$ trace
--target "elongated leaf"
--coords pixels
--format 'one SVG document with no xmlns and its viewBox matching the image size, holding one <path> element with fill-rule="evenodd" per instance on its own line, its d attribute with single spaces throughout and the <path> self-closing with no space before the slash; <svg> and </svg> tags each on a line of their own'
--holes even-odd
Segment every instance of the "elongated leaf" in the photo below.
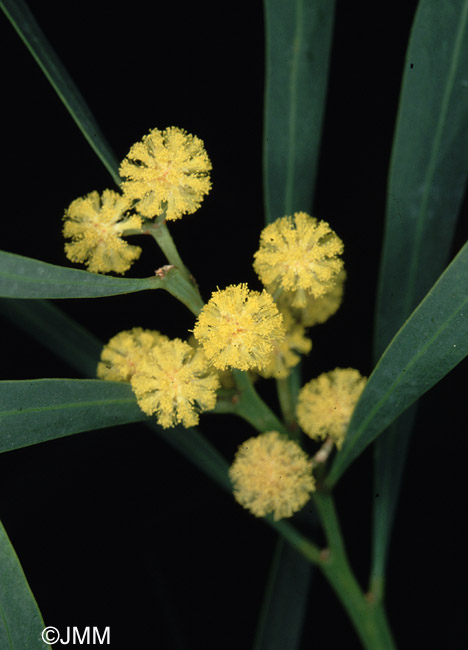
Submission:
<svg viewBox="0 0 468 650">
<path fill-rule="evenodd" d="M 321 132 L 326 96 L 335 0 L 265 0 L 266 38 L 266 77 L 264 143 L 264 187 L 266 223 L 299 210 L 311 211 L 321 138 Z"/>
<path fill-rule="evenodd" d="M 277 542 L 274 558 L 269 577 L 253 650 L 293 650 L 300 647 L 301 637 L 312 565 L 300 554 L 280 537 Z"/>
<path fill-rule="evenodd" d="M 24 0 L 0 0 L 0 6 L 55 90 L 86 139 L 111 175 L 116 184 L 120 185 L 120 178 L 118 172 L 118 162 L 81 94 L 75 85 L 69 74 L 50 45 Z"/>
<path fill-rule="evenodd" d="M 329 486 L 334 484 L 353 460 L 388 426 L 415 401 L 441 379 L 468 354 L 468 241 L 389 345 L 370 377 L 353 415 L 343 447 L 337 456 L 327 480 Z"/>
<path fill-rule="evenodd" d="M 147 420 L 147 416 L 140 409 L 129 384 L 96 380 L 40 379 L 41 380 L 9 381 L 0 382 L 0 452 L 7 451 L 86 431 L 123 424 Z"/>
<path fill-rule="evenodd" d="M 165 286 L 164 279 L 153 277 L 142 279 L 124 279 L 91 273 L 86 271 L 53 265 L 37 260 L 6 252 L 0 250 L 0 296 L 15 298 L 86 298 L 116 295 L 151 289 L 161 288 Z"/>
<path fill-rule="evenodd" d="M 390 168 L 385 236 L 379 290 L 376 335 L 376 360 L 380 356 L 397 330 L 434 283 L 446 264 L 456 220 L 465 189 L 468 171 L 468 153 L 465 144 L 468 138 L 468 0 L 455 0 L 449 3 L 441 3 L 436 0 L 422 0 L 415 18 L 405 64 L 405 70 Z"/>
<path fill-rule="evenodd" d="M 50 264 L 0 250 L 0 297 L 37 299 L 44 298 L 91 298 L 117 295 L 152 289 L 165 289 L 189 308 L 193 313 L 198 314 L 202 305 L 200 297 L 193 284 L 187 280 L 177 268 L 171 265 L 159 269 L 161 275 L 142 279 L 123 279 Z"/>
<path fill-rule="evenodd" d="M 45 626 L 39 610 L 14 549 L 1 522 L 0 523 L 0 565 L 1 569 L 0 592 L 0 649 L 5 650 L 19 650 L 32 649 L 43 650 L 50 649 L 50 646 L 42 641 L 41 633 Z"/>
<path fill-rule="evenodd" d="M 375 335 L 375 361 L 379 357 L 391 338 L 434 282 L 445 266 L 466 181 L 468 162 L 466 144 L 468 133 L 468 42 L 467 33 L 468 1 L 462 0 L 446 3 L 435 0 L 421 0 L 414 21 L 407 53 L 390 169 L 385 236 L 381 269 Z M 375 492 L 380 495 L 374 502 L 372 579 L 377 583 L 382 583 L 388 547 L 411 428 L 415 415 L 399 419 L 375 444 Z"/>
<path fill-rule="evenodd" d="M 46 300 L 26 300 L 2 298 L 0 302 L 0 312 L 17 327 L 30 334 L 53 353 L 63 359 L 85 377 L 96 378 L 96 370 L 103 344 L 93 335 L 50 302 Z"/>
</svg>

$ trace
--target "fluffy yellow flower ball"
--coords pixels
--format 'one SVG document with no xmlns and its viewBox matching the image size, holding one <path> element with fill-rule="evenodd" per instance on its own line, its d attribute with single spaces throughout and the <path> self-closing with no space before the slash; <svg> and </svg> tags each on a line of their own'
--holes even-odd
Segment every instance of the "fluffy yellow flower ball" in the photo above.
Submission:
<svg viewBox="0 0 468 650">
<path fill-rule="evenodd" d="M 179 339 L 159 342 L 139 363 L 137 371 L 131 378 L 131 385 L 141 409 L 148 415 L 155 414 L 160 425 L 165 428 L 172 427 L 180 423 L 187 428 L 198 424 L 200 412 L 213 409 L 216 403 L 216 391 L 220 385 L 216 371 L 210 368 L 202 351 L 196 350 L 187 343 Z"/>
<path fill-rule="evenodd" d="M 101 360 L 98 365 L 97 370 L 97 376 L 101 379 L 111 381 L 120 381 L 129 382 L 131 378 L 138 368 L 141 361 L 156 344 L 170 339 L 156 330 L 146 330 L 137 327 L 127 331 L 123 331 L 112 337 L 104 347 L 101 354 Z"/>
<path fill-rule="evenodd" d="M 298 212 L 291 216 L 283 217 L 268 225 L 261 233 L 260 246 L 254 257 L 254 269 L 267 289 L 274 294 L 280 290 L 293 293 L 293 307 L 304 307 L 306 303 L 306 296 L 311 295 L 317 298 L 331 290 L 339 273 L 343 267 L 343 262 L 339 257 L 343 251 L 343 243 L 327 223 L 316 219 L 303 212 Z"/>
<path fill-rule="evenodd" d="M 201 311 L 193 331 L 195 337 L 204 351 L 210 363 L 218 369 L 235 368 L 242 370 L 248 370 L 252 368 L 263 368 L 268 364 L 270 355 L 276 345 L 282 341 L 285 335 L 281 316 L 270 294 L 265 291 L 261 293 L 249 290 L 246 284 L 228 286 L 225 290 L 217 290 Z"/>
<path fill-rule="evenodd" d="M 259 518 L 271 513 L 275 521 L 292 515 L 303 507 L 310 497 L 311 492 L 315 490 L 315 480 L 313 476 L 311 463 L 305 452 L 293 441 L 275 431 L 260 434 L 246 441 L 239 447 L 229 473 L 234 489 L 235 500 Z"/>
<path fill-rule="evenodd" d="M 338 449 L 342 447 L 348 426 L 355 407 L 367 381 L 357 370 L 349 368 L 345 369 L 337 368 L 334 370 L 323 374 L 307 383 L 299 392 L 297 407 L 298 422 L 305 433 L 313 439 L 318 440 L 330 437 L 335 443 Z"/>
<path fill-rule="evenodd" d="M 183 214 L 190 214 L 196 211 L 211 187 L 210 177 L 211 163 L 205 150 L 202 140 L 176 127 L 170 127 L 162 131 L 153 128 L 140 142 L 133 145 L 120 167 L 119 174 L 126 179 L 121 185 L 125 196 L 136 203 L 135 208 L 143 217 L 152 218 L 165 213 L 166 220 L 175 220 L 181 218 Z"/>
<path fill-rule="evenodd" d="M 105 190 L 101 198 L 96 190 L 86 196 L 73 201 L 65 212 L 63 233 L 65 238 L 71 238 L 71 242 L 65 244 L 65 251 L 69 261 L 85 263 L 90 272 L 103 273 L 114 272 L 122 274 L 129 269 L 133 261 L 137 259 L 141 253 L 140 247 L 129 244 L 121 238 L 128 231 L 141 229 L 142 219 L 136 215 L 130 216 L 125 214 L 130 206 L 129 200 L 116 192 L 109 190 Z"/>
</svg>

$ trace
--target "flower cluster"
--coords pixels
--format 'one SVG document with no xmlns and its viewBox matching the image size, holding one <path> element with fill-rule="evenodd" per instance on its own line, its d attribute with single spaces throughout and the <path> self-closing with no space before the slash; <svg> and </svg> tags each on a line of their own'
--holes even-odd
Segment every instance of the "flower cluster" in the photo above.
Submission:
<svg viewBox="0 0 468 650">
<path fill-rule="evenodd" d="M 101 196 L 95 191 L 84 197 L 74 200 L 65 212 L 63 233 L 65 238 L 72 241 L 65 244 L 65 252 L 70 261 L 84 263 L 90 272 L 103 273 L 113 272 L 123 274 L 140 255 L 141 248 L 130 245 L 121 237 L 143 233 L 146 221 L 155 218 L 173 220 L 196 211 L 211 187 L 210 175 L 211 163 L 200 139 L 176 127 L 170 127 L 162 131 L 154 129 L 139 142 L 133 145 L 120 167 L 120 174 L 124 179 L 121 193 L 106 189 Z M 130 209 L 137 213 L 130 214 Z"/>
<path fill-rule="evenodd" d="M 344 245 L 329 225 L 300 211 L 293 215 L 280 218 L 262 231 L 253 266 L 264 287 L 263 292 L 252 290 L 245 283 L 217 289 L 199 313 L 193 328 L 193 341 L 173 340 L 157 331 L 137 327 L 114 335 L 103 349 L 96 373 L 101 380 L 129 382 L 143 412 L 154 416 L 162 427 L 195 426 L 200 414 L 215 409 L 220 386 L 235 388 L 233 369 L 246 371 L 257 376 L 285 379 L 303 355 L 310 352 L 312 343 L 305 329 L 324 322 L 340 307 L 346 275 L 341 257 Z M 64 249 L 71 260 L 85 263 L 90 271 L 124 273 L 141 253 L 140 248 L 128 244 L 122 237 L 144 232 L 151 220 L 156 218 L 155 229 L 164 220 L 176 220 L 197 210 L 211 187 L 210 175 L 211 164 L 200 139 L 174 127 L 163 130 L 153 129 L 129 150 L 119 169 L 122 180 L 121 193 L 105 190 L 101 197 L 96 191 L 72 202 L 65 214 L 64 235 L 71 240 Z M 236 500 L 257 517 L 271 514 L 275 520 L 291 516 L 303 507 L 315 489 L 313 463 L 298 443 L 275 431 L 268 431 L 245 441 L 239 448 L 229 472 Z M 307 383 L 299 392 L 296 415 L 299 425 L 311 439 L 327 441 L 323 448 L 331 451 L 334 442 L 340 450 L 352 414 L 366 381 L 357 370 L 338 368 Z"/>
<path fill-rule="evenodd" d="M 200 412 L 213 409 L 216 403 L 216 390 L 220 387 L 216 371 L 209 366 L 203 352 L 195 349 L 187 343 L 179 339 L 172 340 L 156 331 L 134 328 L 129 331 L 123 331 L 113 337 L 103 349 L 97 371 L 98 377 L 107 380 L 130 382 L 141 409 L 148 415 L 155 415 L 159 424 L 167 429 L 180 423 L 187 427 L 197 424 Z"/>
</svg>

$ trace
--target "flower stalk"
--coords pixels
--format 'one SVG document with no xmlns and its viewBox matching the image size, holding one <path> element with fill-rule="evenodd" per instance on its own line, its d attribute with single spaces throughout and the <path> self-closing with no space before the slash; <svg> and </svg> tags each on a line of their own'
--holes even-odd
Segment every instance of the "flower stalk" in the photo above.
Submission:
<svg viewBox="0 0 468 650">
<path fill-rule="evenodd" d="M 300 436 L 300 432 L 297 421 L 296 412 L 296 405 L 299 388 L 299 368 L 297 367 L 292 370 L 288 377 L 276 380 L 277 391 L 278 399 L 283 419 L 288 430 L 290 438 L 299 441 Z"/>
<path fill-rule="evenodd" d="M 329 547 L 328 552 L 321 554 L 320 568 L 347 612 L 363 645 L 366 650 L 396 650 L 396 646 L 390 630 L 382 604 L 366 597 L 359 585 L 350 566 L 331 493 L 327 491 L 318 490 L 313 494 L 313 499 L 326 535 Z"/>
<path fill-rule="evenodd" d="M 169 263 L 175 266 L 193 285 L 199 293 L 195 280 L 190 272 L 184 264 L 169 230 L 165 220 L 157 221 L 155 222 L 146 222 L 143 232 L 152 236 L 166 257 Z"/>
</svg>

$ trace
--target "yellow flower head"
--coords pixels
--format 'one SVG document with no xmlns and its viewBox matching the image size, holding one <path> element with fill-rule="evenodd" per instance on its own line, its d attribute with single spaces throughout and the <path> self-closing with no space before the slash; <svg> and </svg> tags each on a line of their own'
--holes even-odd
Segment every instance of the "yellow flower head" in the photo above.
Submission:
<svg viewBox="0 0 468 650">
<path fill-rule="evenodd" d="M 157 331 L 149 330 L 145 330 L 137 327 L 127 331 L 123 331 L 112 337 L 104 347 L 101 354 L 101 360 L 98 365 L 97 370 L 97 377 L 104 380 L 129 382 L 131 378 L 138 368 L 141 361 L 156 344 L 170 339 Z"/>
<path fill-rule="evenodd" d="M 331 437 L 339 450 L 342 447 L 347 429 L 354 409 L 367 381 L 357 370 L 350 368 L 346 369 L 336 368 L 335 370 L 322 374 L 305 385 L 299 392 L 297 408 L 297 415 L 299 423 L 304 432 L 313 439 L 324 439 Z"/>
<path fill-rule="evenodd" d="M 266 292 L 250 291 L 246 284 L 228 286 L 225 290 L 217 290 L 202 310 L 193 331 L 195 337 L 202 347 L 210 363 L 222 371 L 229 367 L 245 370 L 252 368 L 262 368 L 268 363 L 270 354 L 275 346 L 283 339 L 285 334 L 281 316 L 270 294 Z"/>
<path fill-rule="evenodd" d="M 289 311 L 282 311 L 283 323 L 286 328 L 286 334 L 283 340 L 276 344 L 269 358 L 269 362 L 260 373 L 264 378 L 273 377 L 280 379 L 285 378 L 290 374 L 291 370 L 300 360 L 300 354 L 305 354 L 309 353 L 312 347 L 312 341 L 305 336 L 305 330 L 304 326 L 294 321 Z"/>
<path fill-rule="evenodd" d="M 235 499 L 245 508 L 251 511 L 255 516 L 260 517 L 272 513 L 275 521 L 292 515 L 303 507 L 310 497 L 310 493 L 316 488 L 310 461 L 298 444 L 275 431 L 261 434 L 246 441 L 239 447 L 229 473 L 234 489 Z"/>
<path fill-rule="evenodd" d="M 293 306 L 304 307 L 307 294 L 319 297 L 331 290 L 343 265 L 342 260 L 338 257 L 343 251 L 343 243 L 326 222 L 319 221 L 303 212 L 298 212 L 292 217 L 288 216 L 278 219 L 263 230 L 260 239 L 260 247 L 254 257 L 254 269 L 267 289 L 273 294 L 279 289 L 294 293 Z"/>
<path fill-rule="evenodd" d="M 341 304 L 343 298 L 344 284 L 346 277 L 346 273 L 343 269 L 337 276 L 335 284 L 328 292 L 317 298 L 312 295 L 306 294 L 305 299 L 305 305 L 301 308 L 291 306 L 296 295 L 287 292 L 283 292 L 278 299 L 278 305 L 281 311 L 285 309 L 292 310 L 295 319 L 305 327 L 310 327 L 315 325 L 324 323 L 337 311 Z"/>
<path fill-rule="evenodd" d="M 215 371 L 209 367 L 205 357 L 201 351 L 196 350 L 187 343 L 179 339 L 158 343 L 139 363 L 137 373 L 131 377 L 131 385 L 141 409 L 148 415 L 156 414 L 158 423 L 166 429 L 180 423 L 187 427 L 196 425 L 199 420 L 199 412 L 213 409 L 216 403 L 216 391 L 220 385 Z"/>
<path fill-rule="evenodd" d="M 65 244 L 65 251 L 69 260 L 73 262 L 81 262 L 86 264 L 90 272 L 99 272 L 103 273 L 114 272 L 122 274 L 129 269 L 133 261 L 140 256 L 141 248 L 127 243 L 121 237 L 126 231 L 141 228 L 141 217 L 124 215 L 130 206 L 130 201 L 112 190 L 104 190 L 101 198 L 96 190 L 84 197 L 74 200 L 65 212 L 64 217 L 65 222 L 63 232 L 65 238 L 71 238 L 71 242 Z"/>
<path fill-rule="evenodd" d="M 133 145 L 120 167 L 119 174 L 127 180 L 122 183 L 123 192 L 129 199 L 137 201 L 136 208 L 139 213 L 148 218 L 152 218 L 166 211 L 165 218 L 169 220 L 179 219 L 184 214 L 191 214 L 199 208 L 204 196 L 208 193 L 211 187 L 210 177 L 211 163 L 205 150 L 202 140 L 176 127 L 170 127 L 162 131 L 154 129 L 139 142 Z"/>
</svg>

